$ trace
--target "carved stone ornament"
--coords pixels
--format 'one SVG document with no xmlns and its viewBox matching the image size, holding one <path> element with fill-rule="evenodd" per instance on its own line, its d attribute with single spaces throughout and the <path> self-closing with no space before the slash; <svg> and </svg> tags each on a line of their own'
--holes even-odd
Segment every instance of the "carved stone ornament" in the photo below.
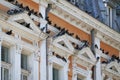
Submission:
<svg viewBox="0 0 120 80">
<path fill-rule="evenodd" d="M 37 50 L 33 52 L 34 54 L 34 59 L 38 61 L 39 61 L 40 55 L 40 50 Z"/>
<path fill-rule="evenodd" d="M 22 50 L 22 46 L 18 44 L 16 46 L 16 53 L 19 53 L 20 54 Z"/>
</svg>

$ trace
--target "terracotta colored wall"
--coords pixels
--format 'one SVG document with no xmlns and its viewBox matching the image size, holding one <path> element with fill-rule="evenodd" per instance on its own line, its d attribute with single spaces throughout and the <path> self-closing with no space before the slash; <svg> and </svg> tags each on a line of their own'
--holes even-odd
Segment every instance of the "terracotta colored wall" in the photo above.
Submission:
<svg viewBox="0 0 120 80">
<path fill-rule="evenodd" d="M 30 7 L 28 8 L 34 9 L 36 11 L 40 10 L 39 9 L 39 5 L 36 3 L 30 0 L 18 0 L 19 3 L 23 3 L 25 7 L 26 5 Z"/>
<path fill-rule="evenodd" d="M 113 54 L 117 56 L 119 56 L 119 50 L 116 49 L 108 45 L 103 42 L 100 42 L 100 47 L 106 51 L 110 52 L 109 53 L 109 55 L 113 55 Z"/>
<path fill-rule="evenodd" d="M 4 6 L 1 4 L 0 5 L 0 10 L 5 11 L 5 12 L 9 10 L 9 8 Z"/>
<path fill-rule="evenodd" d="M 50 19 L 52 22 L 52 24 L 56 23 L 58 26 L 63 27 L 64 27 L 70 31 L 68 32 L 75 33 L 75 36 L 76 34 L 80 36 L 79 37 L 83 40 L 88 40 L 90 43 L 90 35 L 86 33 L 72 25 L 68 23 L 56 16 L 50 13 L 48 15 Z"/>
</svg>

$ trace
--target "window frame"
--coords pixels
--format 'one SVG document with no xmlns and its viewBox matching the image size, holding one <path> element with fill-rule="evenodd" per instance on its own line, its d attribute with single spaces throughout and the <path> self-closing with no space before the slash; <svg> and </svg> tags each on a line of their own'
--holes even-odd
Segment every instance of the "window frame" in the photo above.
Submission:
<svg viewBox="0 0 120 80">
<path fill-rule="evenodd" d="M 26 75 L 27 79 L 28 80 L 28 75 L 29 77 L 30 72 L 26 70 L 22 69 L 21 70 L 21 80 L 25 80 L 23 78 L 24 75 L 25 77 Z"/>
<path fill-rule="evenodd" d="M 28 70 L 28 55 L 22 53 L 21 56 L 21 69 Z M 25 58 L 27 59 L 24 59 Z M 23 61 L 24 60 L 26 61 Z M 23 66 L 22 67 L 22 65 L 23 65 Z"/>
<path fill-rule="evenodd" d="M 52 73 L 53 73 L 53 68 L 59 69 L 59 80 L 68 80 L 68 72 L 67 71 L 68 71 L 68 65 L 69 63 L 64 62 L 64 61 L 58 58 L 56 56 L 53 55 L 53 56 L 51 56 L 48 58 L 49 64 L 48 66 L 49 69 L 48 69 L 49 70 L 49 73 L 48 76 L 49 76 L 49 80 L 53 80 L 53 74 Z M 67 74 L 66 74 L 67 73 Z"/>
<path fill-rule="evenodd" d="M 88 70 L 83 69 L 79 67 L 76 65 L 76 67 L 73 67 L 73 74 L 72 78 L 73 76 L 72 80 L 77 80 L 79 78 L 83 80 L 86 80 L 89 74 Z M 80 73 L 83 72 L 85 73 Z"/>
<path fill-rule="evenodd" d="M 2 74 L 1 79 L 4 80 L 4 71 L 3 73 L 4 69 L 8 69 L 8 79 L 10 79 L 10 69 L 12 65 L 9 63 L 8 63 L 1 61 L 2 65 L 1 63 L 1 76 Z"/>
</svg>

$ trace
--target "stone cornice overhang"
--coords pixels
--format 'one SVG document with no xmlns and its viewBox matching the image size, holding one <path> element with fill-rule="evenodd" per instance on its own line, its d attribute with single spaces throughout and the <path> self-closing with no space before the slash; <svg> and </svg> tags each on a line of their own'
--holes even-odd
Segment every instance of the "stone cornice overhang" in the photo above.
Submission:
<svg viewBox="0 0 120 80">
<path fill-rule="evenodd" d="M 53 5 L 51 12 L 53 14 L 59 17 L 69 23 L 82 30 L 89 34 L 91 33 L 89 32 L 93 29 L 97 30 L 96 31 L 96 37 L 98 37 L 102 41 L 119 50 L 120 50 L 120 34 L 113 30 L 109 28 L 109 27 L 102 23 L 97 20 L 86 13 L 80 10 L 66 1 L 64 0 L 65 1 L 61 0 L 55 1 L 56 0 L 51 0 L 51 2 Z"/>
</svg>

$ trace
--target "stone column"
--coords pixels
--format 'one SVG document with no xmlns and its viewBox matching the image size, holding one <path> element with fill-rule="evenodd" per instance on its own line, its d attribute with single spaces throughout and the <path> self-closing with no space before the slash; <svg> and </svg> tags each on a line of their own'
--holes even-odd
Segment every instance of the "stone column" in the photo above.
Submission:
<svg viewBox="0 0 120 80">
<path fill-rule="evenodd" d="M 18 43 L 15 44 L 15 45 L 10 48 L 10 52 L 12 57 L 11 61 L 12 63 L 12 69 L 11 70 L 12 72 L 11 76 L 11 80 L 21 80 L 21 56 L 22 46 Z M 15 38 L 18 40 L 20 40 L 20 37 L 17 35 L 15 35 Z"/>
<path fill-rule="evenodd" d="M 62 72 L 60 78 L 60 80 L 68 80 L 68 70 L 69 62 L 65 64 L 62 71 L 60 72 Z M 63 77 L 63 78 L 62 79 L 62 77 Z"/>
<path fill-rule="evenodd" d="M 34 50 L 36 51 L 32 51 L 30 55 L 29 53 L 28 60 L 28 68 L 30 72 L 28 79 L 29 80 L 39 80 L 39 76 L 40 70 L 38 69 L 40 69 L 39 65 L 40 59 L 39 61 L 40 55 L 40 51 L 36 49 Z M 33 43 L 34 47 L 38 47 L 37 41 L 34 41 Z"/>
<path fill-rule="evenodd" d="M 40 62 L 40 80 L 47 80 L 47 76 L 48 78 L 47 73 L 47 65 L 46 67 L 47 63 L 46 64 L 47 60 L 46 62 L 47 56 L 47 51 L 46 40 L 42 40 L 44 41 L 41 41 L 41 43 L 40 47 L 41 45 L 40 50 L 41 52 L 40 57 L 41 55 Z M 47 3 L 43 1 L 40 1 L 40 12 L 42 15 L 45 20 L 45 16 L 47 5 Z M 40 26 L 40 28 L 42 28 L 46 26 L 46 24 L 45 23 L 41 23 Z"/>
<path fill-rule="evenodd" d="M 39 63 L 40 61 L 39 60 L 40 56 L 40 52 L 38 50 L 37 52 L 33 52 L 32 56 L 33 54 L 33 64 L 34 62 L 33 67 L 33 80 L 39 80 Z"/>
<path fill-rule="evenodd" d="M 99 57 L 99 60 L 96 62 L 95 67 L 95 76 L 96 80 L 102 80 L 101 67 L 101 63 L 100 56 L 101 58 L 100 54 L 95 51 L 95 56 L 96 58 Z M 95 39 L 95 45 L 96 43 L 99 49 L 100 47 L 100 41 L 96 36 Z"/>
<path fill-rule="evenodd" d="M 48 64 L 48 80 L 53 80 L 53 64 L 54 63 L 50 62 Z"/>
</svg>

